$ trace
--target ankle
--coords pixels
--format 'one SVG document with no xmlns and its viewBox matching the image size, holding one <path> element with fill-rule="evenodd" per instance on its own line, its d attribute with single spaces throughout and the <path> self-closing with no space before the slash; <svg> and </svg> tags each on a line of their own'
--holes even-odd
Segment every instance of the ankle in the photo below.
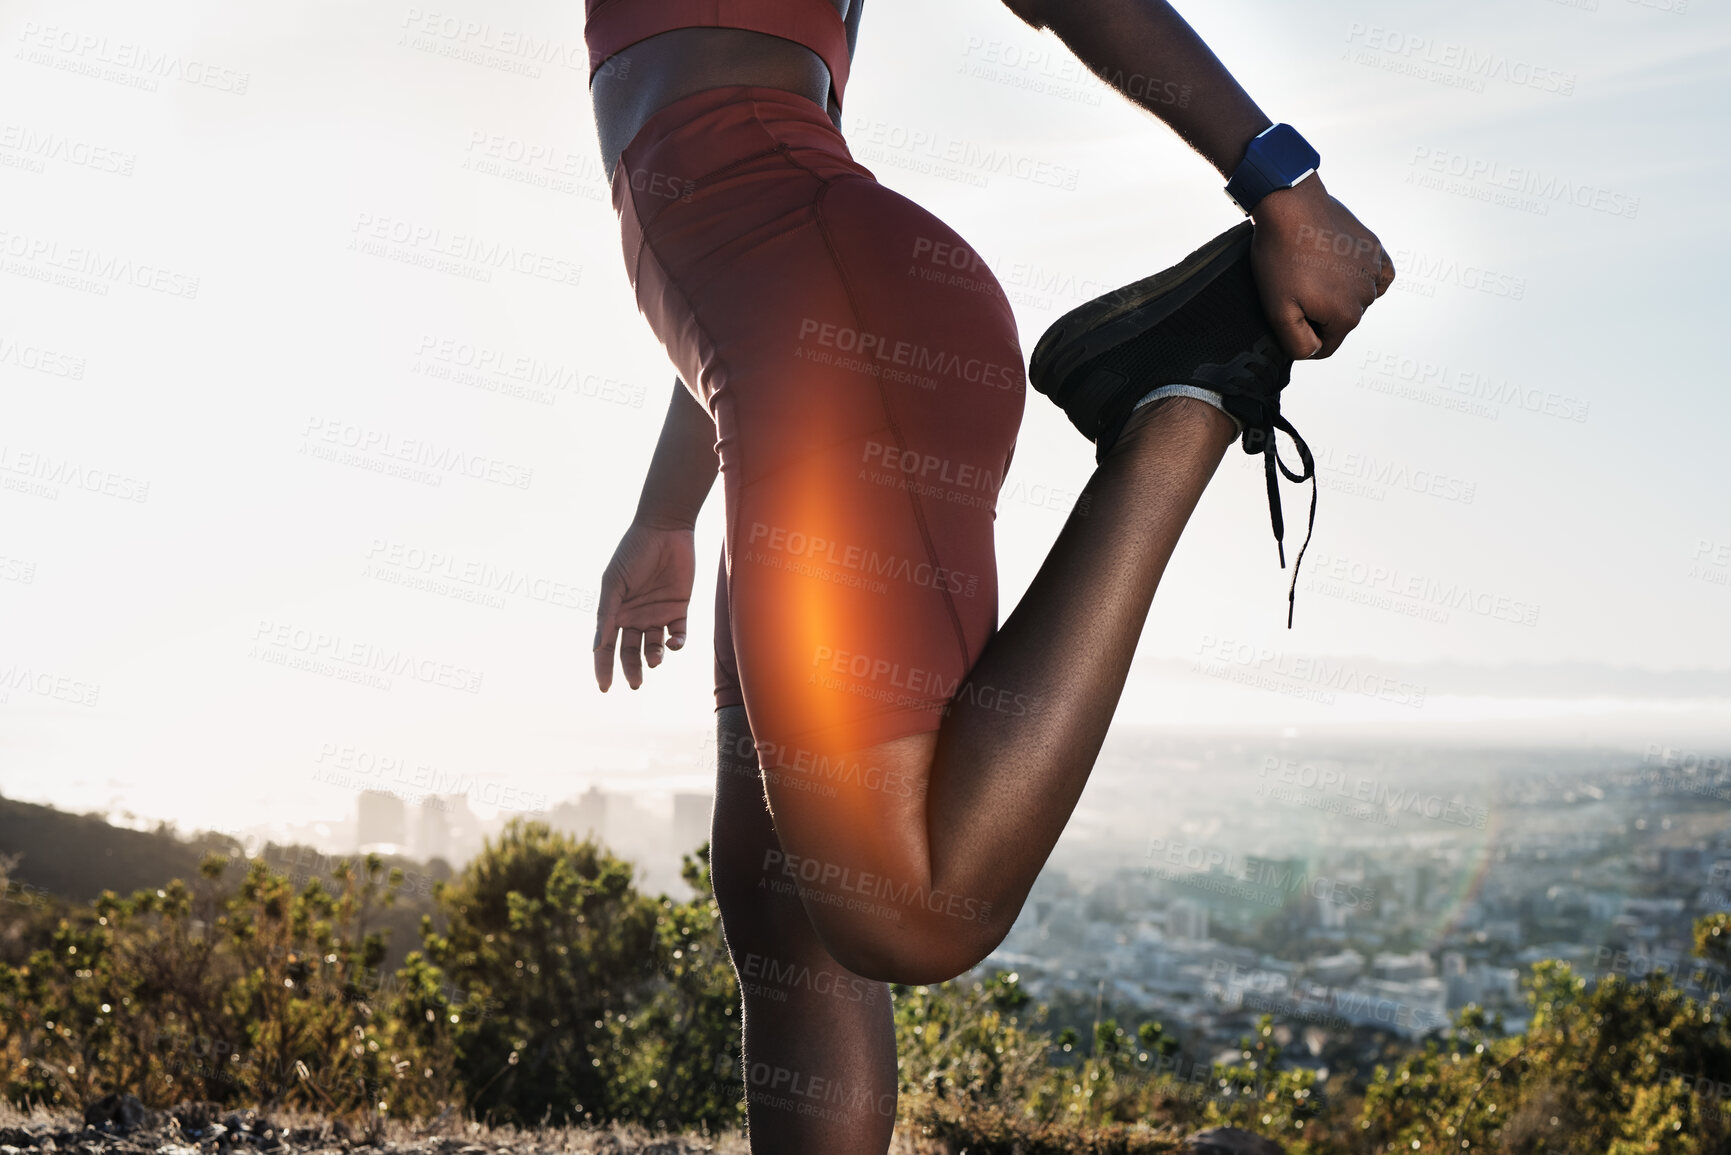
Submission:
<svg viewBox="0 0 1731 1155">
<path fill-rule="evenodd" d="M 1240 434 L 1243 430 L 1243 423 L 1226 409 L 1223 396 L 1217 391 L 1202 387 L 1185 384 L 1169 384 L 1152 389 L 1132 408 L 1132 412 L 1165 399 L 1176 397 L 1187 397 L 1204 403 L 1218 409 L 1232 419 L 1234 426 Z"/>
<path fill-rule="evenodd" d="M 1171 394 L 1150 400 L 1136 408 L 1107 455 L 1107 460 L 1135 451 L 1144 442 L 1161 442 L 1169 444 L 1172 437 L 1198 438 L 1210 443 L 1219 441 L 1222 451 L 1240 436 L 1238 422 L 1218 406 L 1187 394 Z"/>
</svg>

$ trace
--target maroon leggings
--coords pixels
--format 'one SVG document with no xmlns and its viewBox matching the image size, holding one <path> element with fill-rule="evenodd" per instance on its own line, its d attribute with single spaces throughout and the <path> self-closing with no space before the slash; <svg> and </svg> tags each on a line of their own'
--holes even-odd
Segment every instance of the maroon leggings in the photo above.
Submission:
<svg viewBox="0 0 1731 1155">
<path fill-rule="evenodd" d="M 726 526 L 715 645 L 717 706 L 743 705 L 761 752 L 788 766 L 939 727 L 949 702 L 997 625 L 997 588 L 993 537 L 996 497 L 1012 456 L 1024 404 L 1025 372 L 1011 308 L 997 280 L 955 232 L 854 161 L 839 131 L 817 105 L 791 92 L 758 85 L 698 91 L 656 112 L 623 152 L 613 183 L 628 273 L 640 307 L 684 380 L 715 422 L 725 495 Z"/>
</svg>

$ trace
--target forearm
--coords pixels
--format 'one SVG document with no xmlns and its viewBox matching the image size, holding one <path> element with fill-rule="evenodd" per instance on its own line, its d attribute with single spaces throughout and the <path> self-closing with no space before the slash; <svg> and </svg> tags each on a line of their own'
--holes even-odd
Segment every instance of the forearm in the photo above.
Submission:
<svg viewBox="0 0 1731 1155">
<path fill-rule="evenodd" d="M 719 459 L 715 451 L 715 429 L 709 415 L 676 377 L 672 397 L 642 490 L 634 521 L 650 528 L 679 529 L 692 528 L 719 472 Z"/>
<path fill-rule="evenodd" d="M 1094 74 L 1161 119 L 1225 176 L 1230 176 L 1244 156 L 1248 143 L 1272 123 L 1185 20 L 1165 0 L 1007 0 L 1008 5 L 1030 24 L 1051 29 Z"/>
</svg>

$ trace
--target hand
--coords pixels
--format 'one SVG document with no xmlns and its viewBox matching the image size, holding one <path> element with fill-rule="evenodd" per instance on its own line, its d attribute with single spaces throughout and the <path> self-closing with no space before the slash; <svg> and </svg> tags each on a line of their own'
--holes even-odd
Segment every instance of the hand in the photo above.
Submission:
<svg viewBox="0 0 1731 1155">
<path fill-rule="evenodd" d="M 604 693 L 612 683 L 616 636 L 624 634 L 618 661 L 632 690 L 641 686 L 644 659 L 652 669 L 662 662 L 664 630 L 667 648 L 680 650 L 686 641 L 687 615 L 695 571 L 694 533 L 690 528 L 658 528 L 634 522 L 625 534 L 605 570 L 601 582 L 593 656 L 597 684 Z"/>
<path fill-rule="evenodd" d="M 1295 187 L 1270 193 L 1255 207 L 1252 264 L 1265 310 L 1283 349 L 1295 359 L 1326 358 L 1335 352 L 1369 307 L 1393 282 L 1396 271 L 1376 236 L 1323 188 L 1320 176 L 1312 175 Z"/>
</svg>

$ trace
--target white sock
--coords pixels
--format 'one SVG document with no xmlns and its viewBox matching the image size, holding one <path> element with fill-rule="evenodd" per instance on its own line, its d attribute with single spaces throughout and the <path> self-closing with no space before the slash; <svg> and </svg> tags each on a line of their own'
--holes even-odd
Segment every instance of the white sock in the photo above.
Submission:
<svg viewBox="0 0 1731 1155">
<path fill-rule="evenodd" d="M 1240 433 L 1244 430 L 1242 422 L 1225 409 L 1220 395 L 1212 391 L 1198 387 L 1181 384 L 1169 384 L 1154 389 L 1141 398 L 1132 409 L 1132 413 L 1143 406 L 1162 398 L 1173 396 L 1184 396 L 1203 401 L 1219 409 L 1234 421 Z"/>
</svg>

